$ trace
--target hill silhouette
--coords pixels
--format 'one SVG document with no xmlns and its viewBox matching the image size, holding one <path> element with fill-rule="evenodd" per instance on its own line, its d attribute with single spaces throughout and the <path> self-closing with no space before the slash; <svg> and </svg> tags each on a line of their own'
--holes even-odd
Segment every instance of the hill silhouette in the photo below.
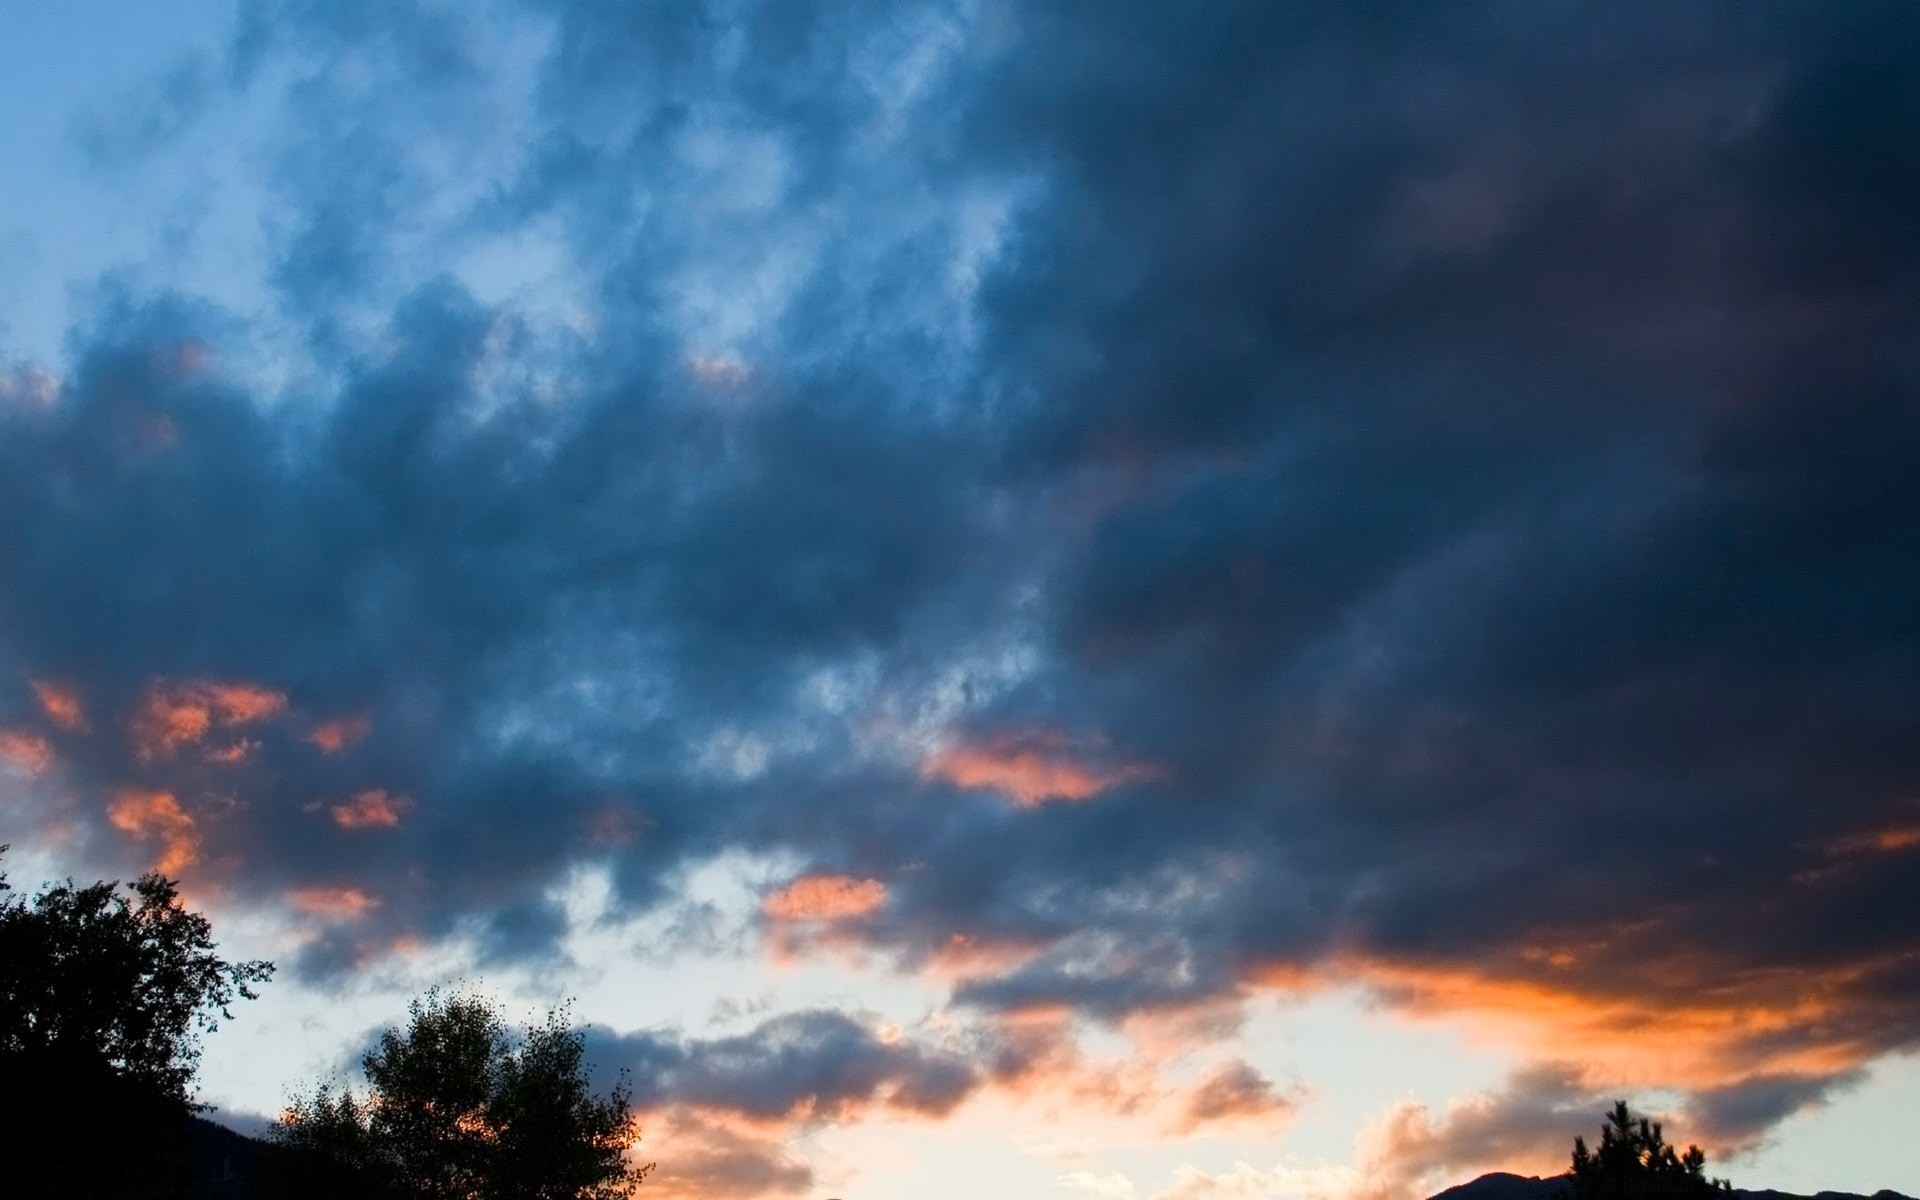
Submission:
<svg viewBox="0 0 1920 1200">
<path fill-rule="evenodd" d="M 1529 1177 L 1503 1172 L 1493 1172 L 1435 1194 L 1430 1200 L 1564 1200 L 1571 1193 L 1571 1176 Z M 1901 1193 L 1884 1188 L 1868 1196 L 1856 1193 L 1823 1190 L 1810 1196 L 1770 1189 L 1761 1190 L 1734 1188 L 1728 1195 L 1739 1200 L 1916 1200 Z"/>
<path fill-rule="evenodd" d="M 190 1136 L 194 1166 L 192 1183 L 188 1194 L 191 1200 L 248 1200 L 255 1193 L 251 1185 L 265 1158 L 275 1150 L 270 1144 L 203 1117 L 193 1117 Z M 1434 1194 L 1429 1200 L 1562 1200 L 1570 1194 L 1570 1176 L 1532 1177 L 1505 1172 L 1493 1172 Z M 1888 1188 L 1869 1194 L 1824 1190 L 1809 1195 L 1770 1189 L 1733 1189 L 1728 1195 L 1735 1200 L 1920 1200 Z"/>
</svg>

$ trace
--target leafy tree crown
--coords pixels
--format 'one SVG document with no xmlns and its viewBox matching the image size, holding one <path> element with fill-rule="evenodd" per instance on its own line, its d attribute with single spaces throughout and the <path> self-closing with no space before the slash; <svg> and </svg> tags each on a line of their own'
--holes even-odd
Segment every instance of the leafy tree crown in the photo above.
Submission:
<svg viewBox="0 0 1920 1200">
<path fill-rule="evenodd" d="M 234 1000 L 256 998 L 253 985 L 269 980 L 274 967 L 266 961 L 227 963 L 216 954 L 208 919 L 184 907 L 175 882 L 151 872 L 132 883 L 130 895 L 112 880 L 77 887 L 72 880 L 45 888 L 30 901 L 12 891 L 0 871 L 0 1057 L 30 1075 L 110 1076 L 157 1099 L 191 1104 L 191 1083 L 201 1054 L 200 1037 L 231 1017 Z"/>
<path fill-rule="evenodd" d="M 361 1064 L 368 1084 L 364 1097 L 325 1084 L 293 1102 L 274 1131 L 276 1140 L 309 1166 L 297 1184 L 281 1190 L 297 1195 L 352 1191 L 362 1195 L 453 1200 L 606 1200 L 629 1195 L 650 1168 L 633 1165 L 627 1154 L 637 1137 L 624 1077 L 602 1098 L 591 1091 L 584 1061 L 584 1039 L 562 1010 L 515 1038 L 493 1005 L 475 996 L 434 991 L 410 1005 L 408 1027 L 386 1030 Z"/>
</svg>

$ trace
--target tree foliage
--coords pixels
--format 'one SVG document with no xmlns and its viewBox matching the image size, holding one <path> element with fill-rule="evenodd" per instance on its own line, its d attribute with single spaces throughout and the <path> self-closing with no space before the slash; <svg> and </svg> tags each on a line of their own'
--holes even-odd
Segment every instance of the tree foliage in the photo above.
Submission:
<svg viewBox="0 0 1920 1200">
<path fill-rule="evenodd" d="M 273 971 L 267 962 L 228 963 L 217 955 L 207 918 L 184 907 L 174 882 L 154 873 L 140 877 L 127 892 L 110 880 L 79 887 L 72 880 L 45 888 L 30 900 L 13 891 L 0 871 L 0 1072 L 17 1104 L 0 1126 L 0 1149 L 17 1169 L 35 1173 L 23 1194 L 108 1195 L 166 1194 L 170 1185 L 159 1166 L 173 1158 L 193 1103 L 192 1082 L 200 1056 L 200 1037 L 229 1017 L 235 999 L 250 999 Z M 110 1114 L 114 1124 L 115 1154 L 59 1156 L 50 1149 L 70 1143 L 72 1130 Z"/>
<path fill-rule="evenodd" d="M 1574 1200 L 1610 1200 L 1646 1196 L 1709 1196 L 1730 1190 L 1726 1180 L 1711 1179 L 1704 1174 L 1705 1154 L 1698 1146 L 1689 1146 L 1683 1155 L 1665 1141 L 1661 1124 L 1633 1115 L 1623 1099 L 1607 1114 L 1598 1151 L 1590 1151 L 1583 1137 L 1576 1137 L 1571 1159 Z"/>
<path fill-rule="evenodd" d="M 478 997 L 432 992 L 411 1005 L 407 1030 L 388 1029 L 362 1061 L 368 1087 L 364 1096 L 323 1085 L 292 1103 L 275 1130 L 275 1140 L 291 1154 L 283 1161 L 293 1169 L 278 1190 L 293 1195 L 353 1194 L 427 1200 L 608 1200 L 629 1195 L 648 1169 L 631 1164 L 627 1152 L 637 1139 L 624 1080 L 603 1098 L 591 1093 L 584 1067 L 584 1040 L 560 1012 L 515 1039 L 493 1006 Z"/>
</svg>

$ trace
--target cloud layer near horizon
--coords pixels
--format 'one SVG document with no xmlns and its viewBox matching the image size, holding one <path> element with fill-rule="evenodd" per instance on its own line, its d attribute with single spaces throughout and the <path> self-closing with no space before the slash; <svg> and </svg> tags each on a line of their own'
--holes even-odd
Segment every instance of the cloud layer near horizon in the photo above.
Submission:
<svg viewBox="0 0 1920 1200">
<path fill-rule="evenodd" d="M 566 922 L 547 893 L 576 864 L 607 864 L 624 909 L 667 903 L 685 869 L 735 850 L 797 864 L 761 912 L 783 953 L 853 945 L 944 982 L 969 1020 L 1064 1012 L 1096 1023 L 1351 983 L 1404 1012 L 1458 1014 L 1582 1079 L 1678 1088 L 1711 1134 L 1741 1145 L 1881 1055 L 1920 1045 L 1920 728 L 1920 420 L 1911 332 L 1920 322 L 1920 95 L 1911 7 L 1620 4 L 1595 17 L 1532 5 L 685 3 L 647 8 L 250 4 L 227 62 L 203 65 L 175 123 L 92 134 L 134 172 L 236 104 L 264 115 L 258 312 L 109 278 L 59 364 L 20 364 L 0 386 L 0 773 L 38 829 L 304 914 L 319 930 L 298 966 L 322 980 L 398 945 L 468 933 L 500 963 L 554 954 Z M 974 1065 L 874 1049 L 853 1101 L 936 1111 L 977 1084 Z M 681 1046 L 626 1047 L 698 1097 L 741 1080 Z M 714 1145 L 761 1188 L 797 1187 L 791 1169 Z M 1228 1114 L 1266 1084 L 1227 1073 L 1198 1109 Z"/>
</svg>

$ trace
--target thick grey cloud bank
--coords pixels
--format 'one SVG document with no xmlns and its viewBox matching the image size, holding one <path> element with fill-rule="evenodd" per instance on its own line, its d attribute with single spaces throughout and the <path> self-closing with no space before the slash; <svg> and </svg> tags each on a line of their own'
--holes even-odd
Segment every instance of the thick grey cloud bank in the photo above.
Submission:
<svg viewBox="0 0 1920 1200">
<path fill-rule="evenodd" d="M 1709 998 L 1818 1016 L 1726 1032 L 1763 1074 L 1699 1102 L 1730 1129 L 1764 1125 L 1879 1053 L 1916 1044 L 1920 822 L 1920 421 L 1912 330 L 1920 325 L 1920 15 L 1906 5 L 1474 5 L 810 4 L 783 2 L 489 9 L 252 5 L 227 63 L 172 91 L 167 121 L 87 130 L 119 157 L 163 163 L 179 130 L 244 99 L 279 133 L 261 159 L 272 208 L 258 314 L 104 282 L 54 393 L 17 372 L 0 410 L 0 709 L 24 771 L 42 745 L 76 801 L 64 817 L 154 849 L 173 836 L 241 892 L 350 915 L 304 965 L 337 971 L 382 939 L 476 928 L 500 957 L 551 953 L 562 919 L 539 898 L 569 863 L 607 860 L 627 905 L 658 903 L 678 868 L 731 849 L 776 852 L 884 890 L 834 914 L 835 928 L 922 963 L 964 944 L 1007 952 L 955 991 L 983 1010 L 1060 1003 L 1097 1018 L 1222 996 L 1287 971 L 1398 969 L 1402 1003 L 1432 1003 L 1422 980 L 1460 975 L 1685 1010 Z M 285 693 L 264 716 L 209 704 L 203 733 L 161 753 L 131 735 L 158 695 L 210 679 Z M 292 334 L 299 362 L 270 379 L 253 369 L 262 339 Z M 87 715 L 62 727 L 28 681 L 70 688 Z M 938 1104 L 942 1063 L 881 1064 Z M 722 1068 L 656 1048 L 696 1092 Z"/>
</svg>

